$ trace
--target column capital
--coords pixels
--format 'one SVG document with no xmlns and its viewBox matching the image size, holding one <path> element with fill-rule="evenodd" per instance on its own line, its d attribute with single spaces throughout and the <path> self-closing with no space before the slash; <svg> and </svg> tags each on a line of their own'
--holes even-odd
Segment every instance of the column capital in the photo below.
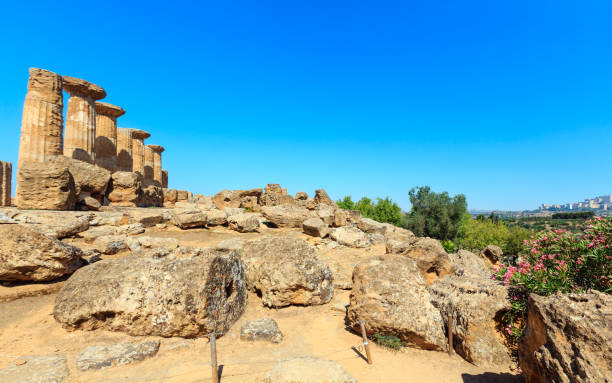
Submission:
<svg viewBox="0 0 612 383">
<path fill-rule="evenodd" d="M 122 116 L 127 112 L 123 108 L 109 103 L 97 101 L 94 103 L 96 112 L 98 114 L 116 118 Z"/>
<path fill-rule="evenodd" d="M 76 78 L 69 76 L 62 76 L 63 87 L 71 96 L 75 95 L 80 96 L 85 96 L 90 98 L 96 100 L 102 99 L 106 97 L 106 93 L 104 89 L 97 85 L 85 80 Z"/>
<path fill-rule="evenodd" d="M 150 137 L 151 136 L 150 133 L 149 133 L 145 131 L 136 129 L 132 129 L 132 137 L 136 139 L 146 139 Z"/>
<path fill-rule="evenodd" d="M 159 145 L 155 145 L 147 144 L 149 145 L 145 145 L 155 152 L 160 153 L 164 152 L 164 150 L 166 149 Z"/>
</svg>

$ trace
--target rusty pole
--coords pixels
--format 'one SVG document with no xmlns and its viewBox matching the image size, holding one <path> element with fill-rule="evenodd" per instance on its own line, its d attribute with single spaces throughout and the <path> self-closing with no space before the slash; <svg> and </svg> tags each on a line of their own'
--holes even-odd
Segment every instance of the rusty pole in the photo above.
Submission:
<svg viewBox="0 0 612 383">
<path fill-rule="evenodd" d="M 362 335 L 364 348 L 366 353 L 368 364 L 373 364 L 373 363 L 369 346 L 369 344 L 365 328 L 364 321 L 362 320 L 361 319 L 360 324 Z"/>
<path fill-rule="evenodd" d="M 453 320 L 453 316 L 450 312 L 448 315 L 448 352 L 449 356 L 452 356 L 454 351 L 453 348 L 453 326 L 454 322 Z"/>
<path fill-rule="evenodd" d="M 219 383 L 218 372 L 217 360 L 216 341 L 215 334 L 214 332 L 210 334 L 211 356 L 212 378 L 212 383 Z"/>
</svg>

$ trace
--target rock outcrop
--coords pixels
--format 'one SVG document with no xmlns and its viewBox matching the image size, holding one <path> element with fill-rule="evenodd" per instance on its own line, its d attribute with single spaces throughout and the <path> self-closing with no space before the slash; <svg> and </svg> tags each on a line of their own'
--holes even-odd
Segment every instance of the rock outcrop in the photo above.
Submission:
<svg viewBox="0 0 612 383">
<path fill-rule="evenodd" d="M 332 361 L 311 357 L 300 357 L 279 362 L 275 367 L 270 370 L 260 382 L 263 383 L 357 383 L 357 381 L 350 375 L 337 363 Z"/>
<path fill-rule="evenodd" d="M 84 371 L 95 369 L 100 369 L 122 365 L 131 364 L 153 356 L 158 352 L 160 345 L 159 340 L 147 341 L 139 343 L 131 343 L 127 342 L 123 343 L 107 345 L 95 345 L 87 347 L 78 357 L 76 361 L 76 365 L 79 370 Z"/>
<path fill-rule="evenodd" d="M 425 283 L 414 260 L 402 256 L 389 254 L 382 256 L 376 256 L 363 261 L 356 266 L 353 272 L 353 284 L 348 311 L 348 318 L 352 326 L 359 332 L 359 320 L 367 321 L 367 330 L 370 334 L 376 332 L 386 335 L 394 335 L 400 338 L 403 344 L 429 350 L 443 350 L 447 348 L 443 321 L 439 310 L 430 303 L 430 295 L 426 288 Z"/>
<path fill-rule="evenodd" d="M 316 204 L 322 204 L 336 206 L 335 202 L 331 200 L 324 189 L 316 189 L 315 192 L 314 200 Z"/>
<path fill-rule="evenodd" d="M 448 254 L 455 267 L 455 274 L 459 276 L 464 276 L 480 277 L 487 280 L 491 275 L 493 271 L 487 266 L 487 262 L 477 255 L 466 250 L 459 250 L 453 254 Z"/>
<path fill-rule="evenodd" d="M 217 209 L 222 210 L 227 207 L 234 208 L 245 207 L 247 206 L 241 206 L 247 201 L 253 201 L 248 197 L 254 198 L 256 205 L 262 194 L 262 189 L 251 189 L 249 190 L 223 190 L 218 193 L 212 198 L 214 205 Z"/>
<path fill-rule="evenodd" d="M 293 205 L 289 205 L 274 206 L 266 206 L 262 207 L 262 215 L 266 218 L 276 227 L 295 228 L 301 228 L 304 221 L 312 217 L 316 217 L 316 213 L 303 207 Z"/>
<path fill-rule="evenodd" d="M 18 365 L 10 366 L 0 370 L 0 381 L 10 383 L 60 383 L 67 379 L 69 374 L 66 356 L 27 356 L 22 358 L 25 363 Z"/>
<path fill-rule="evenodd" d="M 328 267 L 317 259 L 314 248 L 303 240 L 297 238 L 265 236 L 261 238 L 248 241 L 244 243 L 242 256 L 248 288 L 261 292 L 262 302 L 269 307 L 281 307 L 291 305 L 317 305 L 329 302 L 333 296 L 333 284 L 332 275 Z"/>
<path fill-rule="evenodd" d="M 49 281 L 73 272 L 81 265 L 80 258 L 82 252 L 77 248 L 48 237 L 22 224 L 0 224 L 0 272 L 0 281 Z"/>
<path fill-rule="evenodd" d="M 79 270 L 64 284 L 56 299 L 53 316 L 64 327 L 71 330 L 77 329 L 90 330 L 98 328 L 126 332 L 132 335 L 147 335 L 193 337 L 202 336 L 214 331 L 218 334 L 224 334 L 245 310 L 247 296 L 243 270 L 237 253 L 183 248 L 163 257 L 145 257 L 129 256 L 124 258 L 100 261 Z"/>
<path fill-rule="evenodd" d="M 429 284 L 438 278 L 454 273 L 455 268 L 449 256 L 438 240 L 426 237 L 406 237 L 406 241 L 398 241 L 391 239 L 387 239 L 387 252 L 390 253 L 400 254 L 409 258 L 415 260 L 427 284 Z"/>
<path fill-rule="evenodd" d="M 503 252 L 502 250 L 499 246 L 493 245 L 488 245 L 481 253 L 481 257 L 488 260 L 491 264 L 496 264 L 500 262 L 503 256 Z"/>
<path fill-rule="evenodd" d="M 597 291 L 591 293 L 579 294 L 558 294 L 546 297 L 530 294 L 528 304 L 528 321 L 519 346 L 519 364 L 522 369 L 527 383 L 564 382 L 598 382 L 607 383 L 612 382 L 612 296 Z"/>
<path fill-rule="evenodd" d="M 54 163 L 44 162 L 30 162 L 21 162 L 18 174 L 18 183 L 19 187 L 17 192 L 18 208 L 23 209 L 60 210 L 74 210 L 76 201 L 75 185 L 74 180 L 67 166 Z"/>
<path fill-rule="evenodd" d="M 470 362 L 478 366 L 490 368 L 501 367 L 509 367 L 512 363 L 509 352 L 503 341 L 504 337 L 499 331 L 501 317 L 506 310 L 508 294 L 508 288 L 495 281 L 478 276 L 448 276 L 437 280 L 428 287 L 431 303 L 439 309 L 445 324 L 448 329 L 448 315 L 452 314 L 453 322 L 454 348 L 456 352 Z"/>
<path fill-rule="evenodd" d="M 250 232 L 254 232 L 258 230 L 259 226 L 259 221 L 257 215 L 250 213 L 241 213 L 229 216 L 227 219 L 230 229 L 243 233 Z"/>
</svg>

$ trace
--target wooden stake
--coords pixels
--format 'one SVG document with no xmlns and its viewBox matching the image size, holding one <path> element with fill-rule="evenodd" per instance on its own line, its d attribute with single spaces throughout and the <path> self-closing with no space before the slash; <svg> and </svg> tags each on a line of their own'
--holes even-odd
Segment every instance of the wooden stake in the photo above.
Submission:
<svg viewBox="0 0 612 383">
<path fill-rule="evenodd" d="M 217 359 L 216 342 L 215 333 L 213 332 L 210 336 L 211 355 L 212 377 L 212 383 L 219 383 L 218 372 Z"/>
<path fill-rule="evenodd" d="M 454 352 L 453 345 L 453 323 L 454 325 L 453 317 L 451 313 L 449 313 L 448 316 L 448 352 L 449 356 L 452 356 Z"/>
<path fill-rule="evenodd" d="M 368 364 L 373 364 L 373 363 L 369 346 L 369 344 L 365 328 L 364 321 L 362 320 L 361 319 L 360 324 L 362 335 L 364 348 L 366 353 Z"/>
</svg>

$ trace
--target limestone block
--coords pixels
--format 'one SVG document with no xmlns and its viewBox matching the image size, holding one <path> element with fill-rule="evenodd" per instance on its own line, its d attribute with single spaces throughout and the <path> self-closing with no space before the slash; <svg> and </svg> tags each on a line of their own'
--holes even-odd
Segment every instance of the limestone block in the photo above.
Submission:
<svg viewBox="0 0 612 383">
<path fill-rule="evenodd" d="M 58 163 L 48 162 L 34 162 L 30 161 L 21 163 L 18 173 L 18 183 L 20 186 L 17 193 L 18 207 L 22 209 L 63 210 L 73 210 L 76 202 L 76 193 L 74 180 L 67 166 Z"/>
</svg>

